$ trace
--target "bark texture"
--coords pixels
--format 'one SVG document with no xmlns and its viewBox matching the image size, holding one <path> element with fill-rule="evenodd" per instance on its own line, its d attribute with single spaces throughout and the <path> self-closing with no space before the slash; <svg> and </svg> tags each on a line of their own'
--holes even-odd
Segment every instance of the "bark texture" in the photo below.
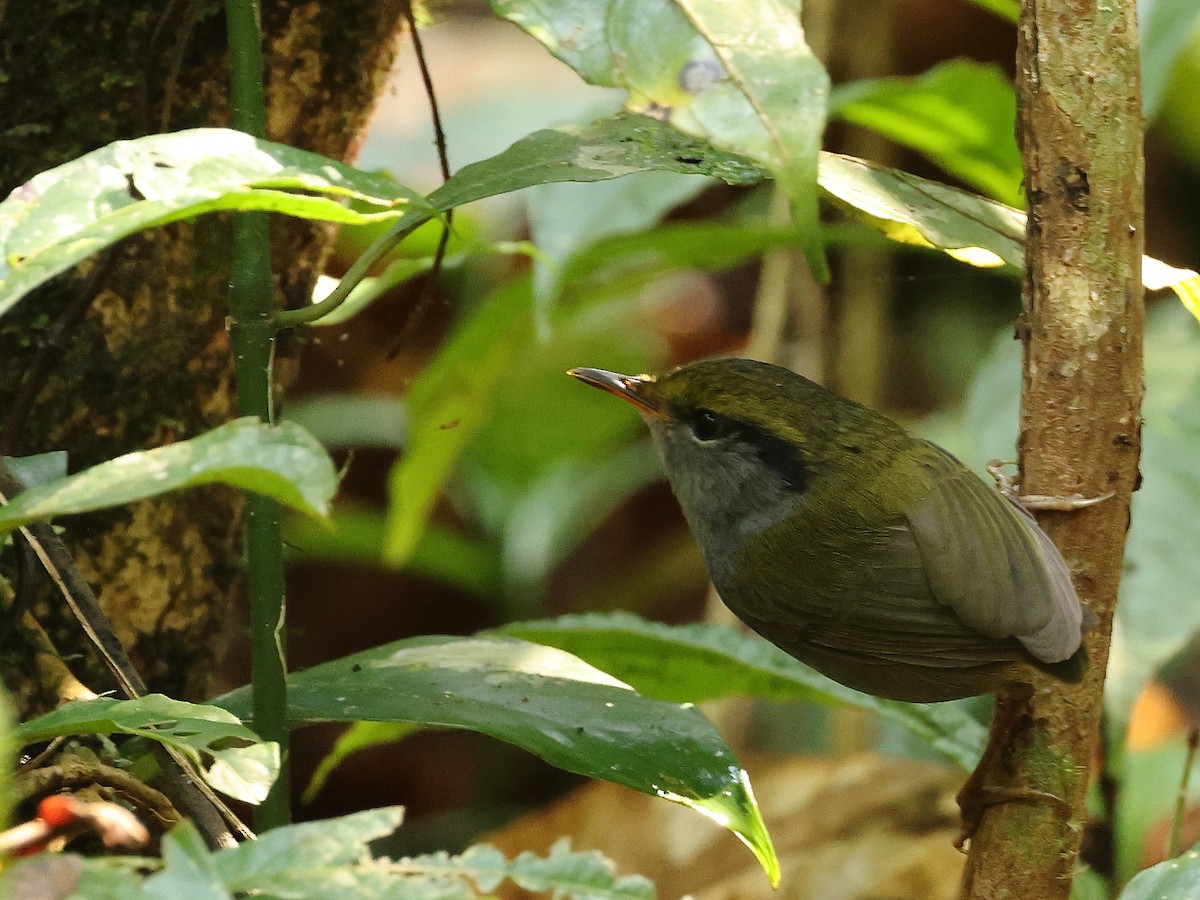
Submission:
<svg viewBox="0 0 1200 900">
<path fill-rule="evenodd" d="M 66 448 L 72 471 L 125 452 L 193 436 L 235 415 L 227 327 L 229 217 L 209 216 L 132 237 L 113 249 L 114 265 L 19 433 L 0 436 L 17 455 Z M 229 122 L 225 29 L 222 0 L 143 0 L 119 4 L 81 0 L 51 0 L 45 3 L 0 6 L 0 188 L 5 194 L 36 173 L 117 139 Z M 192 700 L 205 695 L 241 579 L 239 501 L 233 492 L 214 487 L 66 521 L 65 539 L 150 688 Z M 397 0 L 263 0 L 262 11 L 267 71 L 268 137 L 340 159 L 352 158 L 397 49 L 406 4 Z M 70 302 L 92 261 L 25 298 L 0 324 L 0 411 L 10 408 L 50 326 Z M 332 236 L 325 226 L 281 220 L 273 224 L 272 247 L 280 304 L 303 302 Z M 0 652 L 19 706 L 34 704 L 39 689 L 23 650 L 9 642 Z M 77 628 L 51 603 L 36 613 L 62 655 L 84 651 Z M 98 689 L 109 687 L 93 668 L 80 674 Z M 288 348 L 278 353 L 286 383 Z"/>
<path fill-rule="evenodd" d="M 1135 0 L 1024 0 L 1019 28 L 1018 65 L 1018 125 L 1029 202 L 1023 320 L 1019 329 L 1025 352 L 1020 445 L 1024 494 L 1115 496 L 1084 511 L 1043 514 L 1038 518 L 1070 563 L 1077 592 L 1101 621 L 1085 638 L 1091 660 L 1083 683 L 1069 690 L 1045 680 L 1038 682 L 1028 711 L 986 780 L 989 785 L 1048 792 L 1065 801 L 1006 802 L 989 807 L 972 841 L 964 885 L 967 898 L 1067 898 L 1082 834 L 1084 796 L 1098 749 L 1103 684 L 1132 492 L 1137 484 L 1141 426 L 1143 305 L 1140 280 L 1143 212 L 1142 126 Z"/>
</svg>

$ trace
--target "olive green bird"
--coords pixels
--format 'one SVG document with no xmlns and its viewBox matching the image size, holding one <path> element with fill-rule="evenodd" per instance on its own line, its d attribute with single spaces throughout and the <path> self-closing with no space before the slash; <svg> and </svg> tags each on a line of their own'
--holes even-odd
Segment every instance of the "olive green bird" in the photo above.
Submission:
<svg viewBox="0 0 1200 900">
<path fill-rule="evenodd" d="M 692 363 L 663 376 L 627 376 L 596 369 L 572 369 L 570 375 L 633 403 L 649 426 L 672 486 L 722 600 L 752 629 L 791 655 L 842 684 L 879 697 L 916 702 L 945 701 L 1028 683 L 1033 668 L 1067 681 L 1079 681 L 1083 666 L 1082 634 L 1096 619 L 1078 600 L 1064 559 L 1023 506 L 985 484 L 947 451 L 908 432 L 879 413 L 841 397 L 788 370 L 746 359 L 719 359 Z"/>
</svg>

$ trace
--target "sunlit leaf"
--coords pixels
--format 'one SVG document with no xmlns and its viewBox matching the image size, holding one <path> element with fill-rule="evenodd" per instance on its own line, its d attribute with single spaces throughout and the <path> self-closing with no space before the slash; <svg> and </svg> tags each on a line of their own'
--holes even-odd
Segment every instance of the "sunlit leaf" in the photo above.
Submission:
<svg viewBox="0 0 1200 900">
<path fill-rule="evenodd" d="M 1006 266 L 1018 271 L 1023 266 L 1025 222 L 1024 212 L 995 201 L 910 174 L 839 154 L 821 153 L 820 186 L 834 202 L 865 223 L 898 242 L 939 250 L 964 263 L 983 268 Z M 1200 273 L 1176 268 L 1149 257 L 1143 257 L 1143 285 L 1150 290 L 1171 289 L 1195 317 L 1200 320 Z"/>
<path fill-rule="evenodd" d="M 797 226 L 806 237 L 810 265 L 820 278 L 827 274 L 817 235 L 816 161 L 824 128 L 829 77 L 808 46 L 800 22 L 800 0 L 761 0 L 733 5 L 712 0 L 613 0 L 582 4 L 567 0 L 492 0 L 497 13 L 521 26 L 590 83 L 628 90 L 627 108 L 666 122 L 686 134 L 705 139 L 715 147 L 748 156 L 773 173 L 790 200 Z"/>
<path fill-rule="evenodd" d="M 871 129 L 897 143 L 926 155 L 950 174 L 994 198 L 1013 205 L 1021 205 L 1022 166 L 1015 138 L 1016 99 L 1011 79 L 997 67 L 962 59 L 945 62 L 918 76 L 856 80 L 835 89 L 830 117 Z"/>
<path fill-rule="evenodd" d="M 278 774 L 280 765 L 278 744 L 261 741 L 256 734 L 227 711 L 213 706 L 187 703 L 155 693 L 137 699 L 119 700 L 108 698 L 74 701 L 16 727 L 13 736 L 18 743 L 26 744 L 58 737 L 89 734 L 120 734 L 137 735 L 178 749 L 201 768 L 210 784 L 229 795 L 252 803 L 261 802 Z"/>
<path fill-rule="evenodd" d="M 328 454 L 306 431 L 291 422 L 269 427 L 251 416 L 227 423 L 198 437 L 145 451 L 126 454 L 67 477 L 24 491 L 0 509 L 0 531 L 16 528 L 30 522 L 121 505 L 174 490 L 212 483 L 222 483 L 269 496 L 308 515 L 323 515 L 337 486 L 336 474 Z"/>
<path fill-rule="evenodd" d="M 288 680 L 289 718 L 295 723 L 366 720 L 411 722 L 437 727 L 472 729 L 519 746 L 566 770 L 617 783 L 691 807 L 737 834 L 754 852 L 774 882 L 778 877 L 777 863 L 744 772 L 708 720 L 689 703 L 673 703 L 642 696 L 617 679 L 560 650 L 503 637 L 459 638 L 432 636 L 396 642 L 292 674 Z M 250 714 L 250 691 L 245 688 L 214 701 L 244 718 Z"/>
<path fill-rule="evenodd" d="M 0 316 L 31 288 L 117 241 L 140 230 L 218 210 L 263 210 L 344 223 L 398 217 L 413 204 L 424 205 L 420 197 L 385 177 L 365 173 L 319 155 L 225 129 L 198 129 L 116 142 L 40 174 L 14 190 L 0 207 Z M 374 212 L 355 212 L 342 202 L 349 197 L 367 202 Z"/>
</svg>

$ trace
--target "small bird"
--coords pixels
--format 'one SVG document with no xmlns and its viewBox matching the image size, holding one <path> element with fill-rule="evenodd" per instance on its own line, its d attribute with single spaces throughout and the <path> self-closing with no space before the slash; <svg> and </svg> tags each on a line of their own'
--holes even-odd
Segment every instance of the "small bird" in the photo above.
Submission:
<svg viewBox="0 0 1200 900">
<path fill-rule="evenodd" d="M 943 701 L 1027 686 L 1034 668 L 1071 683 L 1081 679 L 1085 658 L 1081 634 L 1097 620 L 1078 600 L 1064 559 L 1020 502 L 987 486 L 952 455 L 866 407 L 843 398 L 784 368 L 744 359 L 717 359 L 691 363 L 662 376 L 629 376 L 592 368 L 573 368 L 569 374 L 632 403 L 649 426 L 671 483 L 721 599 L 753 630 L 799 660 L 846 686 L 880 697 L 913 702 Z"/>
</svg>

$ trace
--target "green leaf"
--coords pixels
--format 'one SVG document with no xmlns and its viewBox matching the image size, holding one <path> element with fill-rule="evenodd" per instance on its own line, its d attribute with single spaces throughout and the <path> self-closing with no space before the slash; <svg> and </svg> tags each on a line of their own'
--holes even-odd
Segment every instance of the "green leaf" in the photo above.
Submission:
<svg viewBox="0 0 1200 900">
<path fill-rule="evenodd" d="M 626 296 L 634 292 L 637 287 L 671 272 L 691 268 L 714 271 L 730 268 L 771 249 L 800 246 L 801 236 L 794 228 L 785 228 L 754 221 L 732 223 L 704 222 L 672 222 L 644 232 L 608 237 L 578 252 L 565 263 L 558 282 L 562 287 L 561 303 L 570 311 L 589 304 L 588 298 L 599 296 Z"/>
<path fill-rule="evenodd" d="M 687 137 L 663 123 L 631 114 L 619 114 L 585 125 L 568 125 L 534 132 L 493 157 L 463 167 L 428 197 L 428 203 L 440 212 L 480 199 L 547 183 L 603 181 L 645 171 L 661 171 L 705 175 L 733 184 L 756 183 L 764 178 L 760 167 L 742 155 L 718 149 L 706 141 Z"/>
<path fill-rule="evenodd" d="M 957 178 L 997 199 L 1015 206 L 1022 206 L 1022 165 L 1015 137 L 1016 99 L 1010 78 L 996 67 L 966 60 L 953 60 L 941 64 L 918 77 L 859 80 L 834 89 L 831 117 L 868 128 L 902 145 L 921 152 Z"/>
<path fill-rule="evenodd" d="M 349 394 L 333 392 L 307 395 L 288 402 L 283 419 L 297 424 L 328 449 L 344 449 L 365 448 L 393 450 L 404 447 L 406 429 L 406 412 L 404 402 L 393 394 L 380 391 Z"/>
<path fill-rule="evenodd" d="M 381 297 L 408 281 L 432 271 L 435 255 L 413 258 L 404 257 L 392 260 L 380 275 L 365 278 L 354 287 L 343 303 L 327 314 L 315 320 L 312 324 L 327 327 L 341 324 L 358 314 Z M 477 242 L 461 252 L 449 254 L 443 258 L 441 272 L 449 272 L 478 257 L 489 254 L 523 255 L 535 257 L 538 252 L 533 243 L 519 241 L 487 243 Z M 338 280 L 327 276 L 320 276 L 312 298 L 312 303 L 317 303 L 331 292 Z M 412 241 L 411 235 L 406 241 Z"/>
<path fill-rule="evenodd" d="M 66 476 L 68 471 L 68 455 L 66 451 L 51 451 L 23 457 L 0 457 L 18 482 L 25 488 L 31 488 Z"/>
<path fill-rule="evenodd" d="M 385 514 L 382 510 L 340 503 L 328 520 L 317 520 L 290 518 L 285 523 L 285 540 L 290 561 L 323 561 L 346 562 L 388 570 L 402 570 L 453 585 L 485 599 L 494 597 L 501 589 L 500 562 L 497 549 L 482 541 L 463 536 L 443 528 L 426 526 L 410 556 L 399 566 L 393 565 L 384 557 L 384 546 L 387 530 Z"/>
<path fill-rule="evenodd" d="M 362 750 L 398 741 L 422 729 L 412 723 L 363 721 L 353 723 L 342 732 L 328 753 L 321 759 L 303 793 L 301 802 L 305 804 L 311 803 L 322 789 L 330 776 L 347 758 Z"/>
<path fill-rule="evenodd" d="M 390 835 L 402 822 L 404 810 L 400 807 L 389 807 L 360 812 L 338 818 L 273 829 L 252 841 L 213 855 L 216 870 L 224 885 L 243 896 L 252 892 L 280 893 L 303 886 L 306 881 L 324 869 L 364 862 L 369 859 L 368 842 Z M 316 893 L 314 884 L 303 896 L 338 896 Z"/>
<path fill-rule="evenodd" d="M 141 452 L 134 452 L 99 464 L 77 474 L 24 491 L 0 509 L 0 533 L 35 521 L 110 507 L 160 495 L 165 492 L 212 483 L 222 483 L 266 495 L 309 515 L 324 515 L 338 480 L 328 453 L 306 432 L 295 424 L 284 422 L 272 427 L 251 416 L 229 422 L 195 438 Z"/>
<path fill-rule="evenodd" d="M 829 89 L 828 75 L 808 47 L 800 21 L 798 0 L 761 0 L 752 4 L 732 4 L 709 0 L 624 0 L 581 4 L 568 0 L 492 0 L 495 11 L 524 29 L 592 84 L 628 89 L 627 108 L 668 122 L 683 133 L 706 140 L 718 148 L 750 157 L 771 172 L 789 198 L 797 226 L 806 237 L 810 265 L 820 279 L 828 276 L 817 234 L 816 169 Z"/>
<path fill-rule="evenodd" d="M 489 894 L 497 890 L 505 880 L 512 880 L 521 890 L 538 893 L 553 892 L 553 896 L 577 898 L 581 900 L 654 900 L 654 886 L 643 877 L 636 875 L 617 877 L 613 863 L 597 852 L 571 852 L 568 838 L 555 842 L 545 858 L 527 851 L 510 861 L 499 851 L 487 845 L 475 845 L 455 857 L 443 852 L 398 860 L 396 866 L 399 870 L 449 882 L 465 880 L 473 884 L 478 891 Z"/>
<path fill-rule="evenodd" d="M 832 200 L 894 241 L 938 249 L 959 260 L 976 266 L 993 267 L 1007 264 L 1017 270 L 1022 266 L 1025 217 L 1021 211 L 970 193 L 897 170 L 875 165 L 864 160 L 833 153 L 822 153 L 820 164 L 820 184 Z"/>
<path fill-rule="evenodd" d="M 389 565 L 401 566 L 414 552 L 434 504 L 464 450 L 491 415 L 490 401 L 515 359 L 532 336 L 530 279 L 524 278 L 500 287 L 461 324 L 412 384 L 406 399 L 409 417 L 409 447 L 388 476 L 389 505 L 384 558 Z"/>
<path fill-rule="evenodd" d="M 0 316 L 29 290 L 85 258 L 137 231 L 217 210 L 267 210 L 300 217 L 352 223 L 398 217 L 414 204 L 423 205 L 420 196 L 381 176 L 364 173 L 320 155 L 261 140 L 227 129 L 197 129 L 116 142 L 38 175 L 15 190 L 0 206 Z M 374 212 L 356 212 L 343 205 L 345 197 L 361 200 L 376 208 Z"/>
<path fill-rule="evenodd" d="M 224 709 L 174 700 L 159 694 L 152 694 L 133 700 L 102 698 L 70 702 L 51 712 L 19 725 L 13 732 L 15 740 L 23 744 L 80 734 L 123 734 L 136 735 L 176 748 L 201 767 L 207 781 L 214 787 L 233 797 L 253 803 L 261 802 L 280 771 L 279 749 L 276 744 L 262 742 L 255 733 Z M 250 746 L 229 746 L 236 741 Z"/>
<path fill-rule="evenodd" d="M 612 181 L 587 184 L 566 183 L 541 185 L 530 191 L 527 207 L 531 237 L 543 255 L 535 267 L 534 281 L 539 310 L 545 309 L 560 292 L 564 283 L 563 263 L 601 238 L 622 234 L 641 234 L 654 225 L 670 210 L 693 198 L 712 183 L 709 179 L 670 172 L 642 172 Z"/>
<path fill-rule="evenodd" d="M 557 842 L 545 857 L 526 852 L 510 860 L 488 845 L 477 845 L 456 856 L 440 853 L 395 860 L 371 855 L 370 843 L 387 837 L 400 825 L 403 809 L 396 807 L 360 812 L 340 818 L 280 827 L 232 848 L 209 851 L 189 821 L 177 826 L 163 840 L 163 860 L 44 854 L 0 872 L 0 888 L 14 888 L 3 896 L 46 897 L 46 885 L 78 879 L 78 889 L 70 894 L 92 900 L 125 900 L 144 897 L 196 900 L 229 900 L 233 897 L 263 896 L 303 900 L 381 900 L 472 900 L 510 881 L 523 890 L 574 900 L 652 900 L 654 887 L 641 876 L 617 876 L 613 864 L 597 852 L 572 852 L 565 840 Z M 156 869 L 144 882 L 137 875 L 137 870 Z"/>
<path fill-rule="evenodd" d="M 644 697 L 609 675 L 560 650 L 510 638 L 490 637 L 468 639 L 434 636 L 396 642 L 290 675 L 288 682 L 289 717 L 297 724 L 325 721 L 405 721 L 437 727 L 472 729 L 521 747 L 565 770 L 618 783 L 693 808 L 737 834 L 754 852 L 774 884 L 778 879 L 778 865 L 744 772 L 707 719 L 689 703 L 679 704 Z M 215 701 L 239 715 L 249 715 L 250 689 L 244 688 Z"/>
<path fill-rule="evenodd" d="M 1014 24 L 1018 21 L 1020 8 L 1018 0 L 968 0 L 972 3 Z"/>
<path fill-rule="evenodd" d="M 185 897 L 200 900 L 233 900 L 233 895 L 221 882 L 214 865 L 214 857 L 209 852 L 201 835 L 190 821 L 186 820 L 166 834 L 162 842 L 162 869 L 145 880 L 142 890 L 146 895 L 164 900 Z"/>
<path fill-rule="evenodd" d="M 830 153 L 820 154 L 820 185 L 831 199 L 861 221 L 895 241 L 939 250 L 958 260 L 977 267 L 1008 266 L 1014 270 L 1021 270 L 1026 217 L 1024 212 L 991 200 L 894 169 L 878 166 L 861 159 Z M 1150 257 L 1143 257 L 1142 282 L 1147 290 L 1171 289 L 1192 314 L 1200 321 L 1200 275 L 1196 271 L 1175 268 Z"/>
<path fill-rule="evenodd" d="M 675 702 L 696 702 L 742 695 L 785 701 L 803 700 L 824 704 L 851 705 L 867 709 L 905 725 L 935 750 L 969 770 L 975 766 L 984 743 L 986 729 L 960 707 L 947 704 L 909 704 L 875 698 L 844 687 L 809 668 L 762 639 L 728 627 L 699 624 L 672 626 L 651 622 L 626 612 L 571 616 L 505 625 L 496 631 L 568 651 L 623 680 L 645 695 Z"/>
<path fill-rule="evenodd" d="M 1147 121 L 1153 120 L 1162 107 L 1176 62 L 1187 46 L 1200 13 L 1195 0 L 1139 0 L 1138 7 L 1143 104 L 1143 113 Z"/>
<path fill-rule="evenodd" d="M 1200 895 L 1200 849 L 1194 848 L 1174 859 L 1168 860 L 1143 871 L 1133 878 L 1120 894 L 1120 900 L 1175 900 Z"/>
<path fill-rule="evenodd" d="M 185 822 L 171 831 L 164 840 L 163 867 L 144 882 L 146 895 L 164 898 L 226 898 L 249 896 L 287 897 L 293 900 L 324 900 L 331 897 L 348 900 L 388 897 L 424 897 L 419 884 L 409 884 L 388 860 L 371 858 L 368 842 L 390 835 L 402 821 L 403 809 L 396 807 L 365 811 L 339 818 L 277 828 L 232 848 L 208 852 L 191 823 Z"/>
</svg>

